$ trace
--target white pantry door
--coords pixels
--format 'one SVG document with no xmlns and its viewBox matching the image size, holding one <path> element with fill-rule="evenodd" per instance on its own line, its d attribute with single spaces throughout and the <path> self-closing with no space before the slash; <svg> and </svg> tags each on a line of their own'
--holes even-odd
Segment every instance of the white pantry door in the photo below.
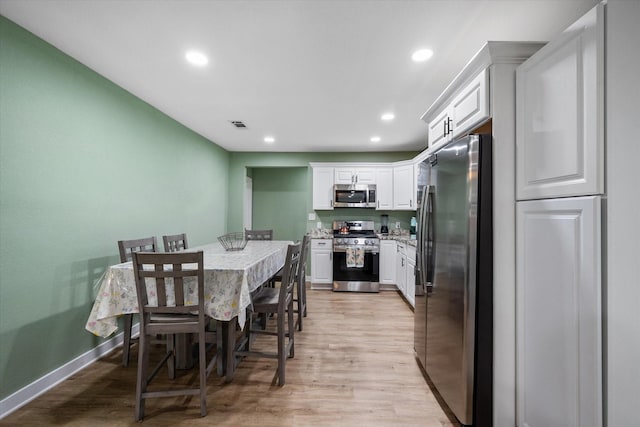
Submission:
<svg viewBox="0 0 640 427">
<path fill-rule="evenodd" d="M 517 261 L 516 304 L 517 425 L 521 427 L 602 427 L 602 346 L 601 279 L 601 201 L 599 196 L 580 197 L 517 202 L 517 234 L 516 257 Z"/>
</svg>

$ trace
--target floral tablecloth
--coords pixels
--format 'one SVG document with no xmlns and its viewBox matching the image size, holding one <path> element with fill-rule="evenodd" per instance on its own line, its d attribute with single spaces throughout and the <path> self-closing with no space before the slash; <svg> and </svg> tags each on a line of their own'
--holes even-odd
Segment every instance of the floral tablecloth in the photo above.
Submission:
<svg viewBox="0 0 640 427">
<path fill-rule="evenodd" d="M 245 321 L 245 310 L 251 303 L 250 293 L 271 277 L 284 265 L 289 241 L 249 241 L 244 250 L 227 252 L 218 242 L 188 249 L 194 251 L 202 250 L 204 254 L 205 308 L 208 315 L 218 320 L 228 321 L 237 316 L 239 325 L 243 326 Z M 138 313 L 138 303 L 132 263 L 128 262 L 109 267 L 99 282 L 96 298 L 85 328 L 96 336 L 107 337 L 118 330 L 117 316 L 130 313 Z M 194 296 L 197 303 L 197 291 L 192 289 L 184 294 Z"/>
</svg>

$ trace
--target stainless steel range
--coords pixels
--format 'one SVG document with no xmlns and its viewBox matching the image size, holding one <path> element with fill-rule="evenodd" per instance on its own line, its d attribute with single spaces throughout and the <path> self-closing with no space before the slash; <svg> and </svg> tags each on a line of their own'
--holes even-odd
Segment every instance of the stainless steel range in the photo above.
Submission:
<svg viewBox="0 0 640 427">
<path fill-rule="evenodd" d="M 333 242 L 333 291 L 379 292 L 379 252 L 380 248 L 379 239 L 375 232 L 373 221 L 333 221 L 333 228 L 334 237 Z"/>
</svg>

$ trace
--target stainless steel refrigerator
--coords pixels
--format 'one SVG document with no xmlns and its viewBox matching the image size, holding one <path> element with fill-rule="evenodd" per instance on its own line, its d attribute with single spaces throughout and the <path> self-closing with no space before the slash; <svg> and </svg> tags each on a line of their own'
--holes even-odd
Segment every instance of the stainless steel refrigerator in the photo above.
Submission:
<svg viewBox="0 0 640 427">
<path fill-rule="evenodd" d="M 431 383 L 462 425 L 491 426 L 492 422 L 493 279 L 492 216 L 492 173 L 491 138 L 485 135 L 470 135 L 444 145 L 418 166 L 418 186 L 419 190 L 415 314 L 414 345 L 417 358 Z"/>
</svg>

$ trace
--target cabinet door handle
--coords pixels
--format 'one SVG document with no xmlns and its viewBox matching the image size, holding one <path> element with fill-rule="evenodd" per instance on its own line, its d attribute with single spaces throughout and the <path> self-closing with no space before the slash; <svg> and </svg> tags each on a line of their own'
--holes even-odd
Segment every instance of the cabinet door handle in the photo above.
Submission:
<svg viewBox="0 0 640 427">
<path fill-rule="evenodd" d="M 412 206 L 412 200 L 411 198 L 409 202 L 411 203 L 409 203 L 411 208 Z"/>
<path fill-rule="evenodd" d="M 452 124 L 452 120 L 453 119 L 449 118 L 447 120 L 447 134 L 453 133 L 452 132 L 453 130 L 451 124 Z"/>
<path fill-rule="evenodd" d="M 333 200 L 330 200 L 330 206 L 333 207 Z"/>
<path fill-rule="evenodd" d="M 330 255 L 330 261 L 332 261 L 332 253 L 328 254 Z"/>
<path fill-rule="evenodd" d="M 443 137 L 447 137 L 446 136 L 448 132 L 447 131 L 447 120 L 443 121 Z"/>
</svg>

